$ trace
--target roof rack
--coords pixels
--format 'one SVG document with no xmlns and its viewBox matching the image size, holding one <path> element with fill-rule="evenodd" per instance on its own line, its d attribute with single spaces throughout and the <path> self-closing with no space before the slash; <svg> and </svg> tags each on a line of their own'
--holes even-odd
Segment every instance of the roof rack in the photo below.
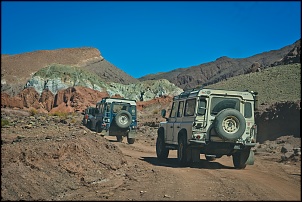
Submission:
<svg viewBox="0 0 302 202">
<path fill-rule="evenodd" d="M 198 88 L 194 88 L 186 90 L 180 94 L 176 96 L 175 95 L 173 99 L 176 100 L 174 99 L 186 98 L 190 96 L 194 91 L 194 94 L 199 92 L 199 91 L 203 89 L 203 84 L 202 86 Z"/>
</svg>

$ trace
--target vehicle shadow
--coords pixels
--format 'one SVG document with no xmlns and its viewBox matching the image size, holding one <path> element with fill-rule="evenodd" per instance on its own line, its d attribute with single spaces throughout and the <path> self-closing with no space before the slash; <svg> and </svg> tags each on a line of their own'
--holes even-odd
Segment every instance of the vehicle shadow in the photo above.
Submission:
<svg viewBox="0 0 302 202">
<path fill-rule="evenodd" d="M 233 167 L 223 165 L 218 162 L 212 161 L 210 162 L 204 159 L 200 159 L 200 161 L 198 162 L 191 163 L 187 166 L 183 166 L 186 167 L 196 168 L 203 169 L 236 169 Z M 178 165 L 177 158 L 168 158 L 164 160 L 160 160 L 156 157 L 141 157 L 143 158 L 139 159 L 147 162 L 153 165 L 158 166 L 162 166 L 176 168 L 182 167 Z"/>
<path fill-rule="evenodd" d="M 110 142 L 119 142 L 116 140 L 107 140 Z"/>
</svg>

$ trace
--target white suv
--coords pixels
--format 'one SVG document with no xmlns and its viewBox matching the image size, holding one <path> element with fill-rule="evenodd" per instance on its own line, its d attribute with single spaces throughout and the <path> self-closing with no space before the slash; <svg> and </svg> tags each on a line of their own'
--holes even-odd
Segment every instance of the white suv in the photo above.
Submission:
<svg viewBox="0 0 302 202">
<path fill-rule="evenodd" d="M 257 92 L 225 90 L 201 88 L 197 89 L 188 90 L 174 97 L 170 113 L 168 117 L 166 117 L 166 110 L 162 110 L 162 117 L 167 118 L 165 122 L 160 122 L 156 144 L 156 154 L 159 159 L 163 159 L 167 158 L 169 154 L 169 150 L 177 150 L 177 155 L 179 166 L 187 165 L 192 162 L 198 162 L 200 159 L 200 154 L 204 154 L 207 160 L 212 161 L 225 155 L 233 157 L 234 168 L 241 169 L 245 168 L 247 164 L 254 165 L 254 152 L 250 149 L 256 145 L 257 127 L 255 123 L 254 111 L 258 103 L 258 97 Z"/>
</svg>

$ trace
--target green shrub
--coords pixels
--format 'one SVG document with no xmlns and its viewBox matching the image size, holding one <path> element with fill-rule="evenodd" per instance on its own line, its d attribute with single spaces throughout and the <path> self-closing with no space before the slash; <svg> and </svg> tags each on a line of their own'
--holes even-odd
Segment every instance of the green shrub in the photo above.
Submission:
<svg viewBox="0 0 302 202">
<path fill-rule="evenodd" d="M 1 127 L 5 126 L 10 125 L 9 121 L 5 119 L 1 119 Z"/>
</svg>

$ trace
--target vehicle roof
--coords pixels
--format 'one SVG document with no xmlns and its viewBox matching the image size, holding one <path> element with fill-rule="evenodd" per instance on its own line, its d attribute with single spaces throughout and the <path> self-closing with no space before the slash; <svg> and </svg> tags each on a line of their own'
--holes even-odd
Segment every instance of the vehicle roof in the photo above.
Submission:
<svg viewBox="0 0 302 202">
<path fill-rule="evenodd" d="M 129 103 L 131 105 L 136 105 L 136 100 L 127 99 L 123 98 L 103 98 L 102 100 L 97 103 L 97 104 L 106 103 L 118 102 L 119 103 Z"/>
<path fill-rule="evenodd" d="M 219 95 L 223 95 L 238 96 L 242 97 L 242 99 L 252 100 L 254 99 L 253 94 L 257 94 L 257 92 L 250 91 L 246 90 L 242 91 L 232 90 L 218 89 L 204 88 L 200 88 L 198 89 L 191 89 L 187 90 L 176 96 L 174 96 L 174 100 L 190 98 L 191 97 L 204 96 Z"/>
</svg>

